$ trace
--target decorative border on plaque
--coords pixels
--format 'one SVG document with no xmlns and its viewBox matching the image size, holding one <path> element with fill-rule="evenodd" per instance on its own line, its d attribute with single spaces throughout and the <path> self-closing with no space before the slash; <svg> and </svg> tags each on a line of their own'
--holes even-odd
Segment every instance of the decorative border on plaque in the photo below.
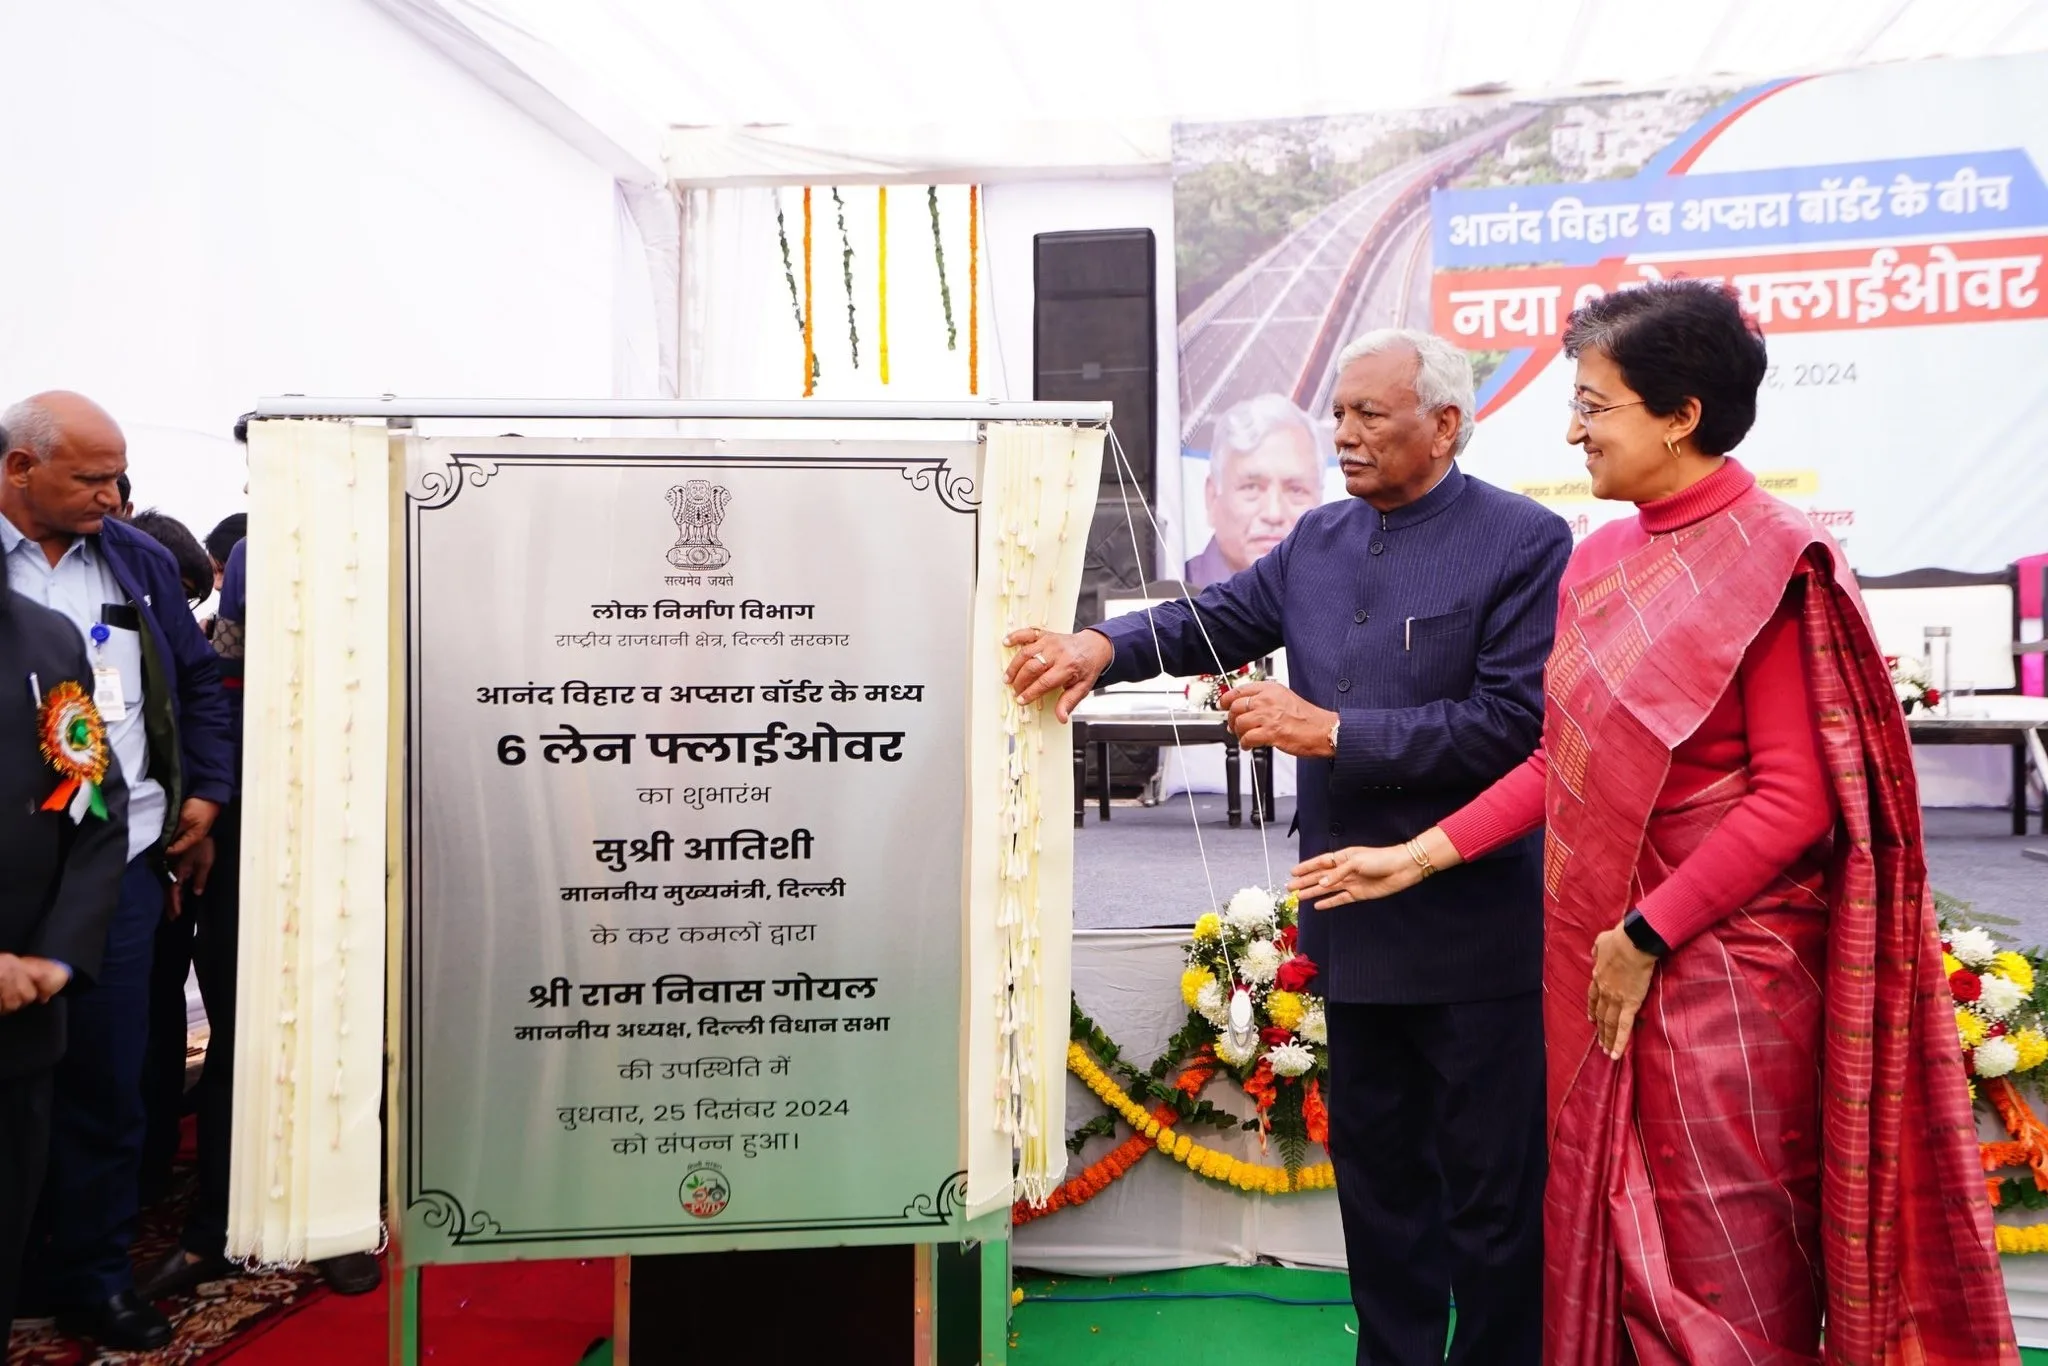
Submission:
<svg viewBox="0 0 2048 1366">
<path fill-rule="evenodd" d="M 558 467 L 565 466 L 606 466 L 629 462 L 652 468 L 766 468 L 898 470 L 915 491 L 932 491 L 952 511 L 974 516 L 981 504 L 973 476 L 955 468 L 948 457 L 846 456 L 648 455 L 596 452 L 587 455 L 557 454 L 453 454 L 442 465 L 425 467 L 407 481 L 408 512 L 428 511 L 451 505 L 465 487 L 483 487 L 506 466 Z"/>
<path fill-rule="evenodd" d="M 451 458 L 443 466 L 422 469 L 416 481 L 408 481 L 407 502 L 422 511 L 444 507 L 454 502 L 464 487 L 483 487 L 499 471 L 497 460 L 469 458 L 457 455 Z"/>
<path fill-rule="evenodd" d="M 967 1174 L 964 1169 L 947 1176 L 932 1193 L 920 1193 L 896 1215 L 855 1216 L 835 1219 L 776 1221 L 720 1221 L 716 1224 L 627 1226 L 561 1229 L 504 1229 L 484 1211 L 467 1215 L 459 1198 L 440 1190 L 421 1191 L 412 1201 L 407 1210 L 425 1209 L 420 1221 L 430 1229 L 447 1230 L 449 1246 L 481 1246 L 559 1243 L 622 1238 L 715 1238 L 739 1233 L 763 1234 L 870 1229 L 954 1228 L 964 1207 Z"/>
</svg>

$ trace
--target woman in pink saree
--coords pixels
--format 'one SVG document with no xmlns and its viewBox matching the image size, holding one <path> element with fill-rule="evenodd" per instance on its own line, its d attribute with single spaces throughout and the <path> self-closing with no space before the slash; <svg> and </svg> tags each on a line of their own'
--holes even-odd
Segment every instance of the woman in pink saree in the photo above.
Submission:
<svg viewBox="0 0 2048 1366">
<path fill-rule="evenodd" d="M 1548 1366 L 1972 1365 L 2017 1362 L 1927 883 L 1910 740 L 1841 548 L 1727 455 L 1749 431 L 1766 365 L 1764 341 L 1726 289 L 1681 280 L 1608 295 L 1573 314 L 1564 341 L 1577 366 L 1568 440 L 1583 448 L 1595 496 L 1637 503 L 1638 516 L 1601 527 L 1578 548 L 1563 581 L 1541 749 L 1477 801 L 1399 848 L 1342 850 L 1300 864 L 1290 884 L 1322 912 L 1387 896 L 1544 825 L 1546 832 L 1545 1012 L 1550 1162 L 1545 1204 L 1545 1360 Z M 1400 914 L 1398 902 L 1338 914 Z"/>
</svg>

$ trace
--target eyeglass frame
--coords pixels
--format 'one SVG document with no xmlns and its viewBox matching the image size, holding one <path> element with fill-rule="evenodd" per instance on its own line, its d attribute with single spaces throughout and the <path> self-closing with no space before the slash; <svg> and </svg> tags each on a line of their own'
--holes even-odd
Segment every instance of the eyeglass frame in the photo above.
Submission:
<svg viewBox="0 0 2048 1366">
<path fill-rule="evenodd" d="M 1644 404 L 1647 400 L 1639 399 L 1626 401 L 1595 408 L 1586 406 L 1583 401 L 1576 397 L 1569 397 L 1566 401 L 1567 409 L 1583 423 L 1597 416 L 1622 408 Z"/>
</svg>

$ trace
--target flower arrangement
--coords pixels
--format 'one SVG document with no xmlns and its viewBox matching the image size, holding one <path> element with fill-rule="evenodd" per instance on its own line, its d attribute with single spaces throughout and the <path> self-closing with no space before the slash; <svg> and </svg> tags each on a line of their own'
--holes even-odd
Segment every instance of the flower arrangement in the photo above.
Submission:
<svg viewBox="0 0 2048 1366">
<path fill-rule="evenodd" d="M 1910 715 L 1918 706 L 1931 710 L 1941 702 L 1941 691 L 1931 687 L 1925 660 L 1911 656 L 1889 655 L 1885 657 L 1896 696 L 1905 711 Z"/>
<path fill-rule="evenodd" d="M 1233 1075 L 1257 1106 L 1256 1118 L 1245 1125 L 1273 1138 L 1291 1175 L 1302 1168 L 1309 1142 L 1327 1142 L 1327 1113 L 1320 1090 L 1327 1063 L 1327 1032 L 1323 1000 L 1308 991 L 1318 973 L 1316 964 L 1297 950 L 1297 901 L 1291 893 L 1279 898 L 1261 888 L 1245 888 L 1234 894 L 1222 912 L 1205 913 L 1195 925 L 1181 986 L 1193 1030 L 1206 1026 L 1213 1034 L 1206 1047 L 1216 1063 Z"/>
<path fill-rule="evenodd" d="M 1979 926 L 1958 927 L 1946 924 L 1942 928 L 1943 967 L 1955 1002 L 1955 1014 L 1966 1072 L 1974 1078 L 1987 1079 L 2032 1073 L 2048 1060 L 2048 1022 L 2035 992 L 2040 978 L 2035 960 L 2024 954 L 2000 947 L 1990 932 Z"/>
<path fill-rule="evenodd" d="M 1264 681 L 1263 671 L 1256 665 L 1248 664 L 1238 669 L 1219 675 L 1205 673 L 1197 676 L 1184 690 L 1186 698 L 1196 710 L 1219 711 L 1223 709 L 1221 699 L 1224 693 L 1249 684 Z"/>
</svg>

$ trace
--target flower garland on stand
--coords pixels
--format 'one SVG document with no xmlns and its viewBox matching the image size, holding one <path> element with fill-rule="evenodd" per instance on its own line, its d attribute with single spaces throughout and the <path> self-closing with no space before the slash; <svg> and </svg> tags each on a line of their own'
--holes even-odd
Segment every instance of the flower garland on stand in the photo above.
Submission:
<svg viewBox="0 0 2048 1366">
<path fill-rule="evenodd" d="M 1940 928 L 1943 965 L 1952 994 L 1964 1069 L 1972 1079 L 1972 1092 L 1997 1115 L 2009 1138 L 1980 1144 L 1987 1195 L 1995 1210 L 2048 1211 L 2048 1130 L 2020 1090 L 2023 1084 L 2041 1091 L 2048 1053 L 2048 965 L 2039 953 L 2002 949 L 1992 933 L 1979 925 L 1960 926 L 1956 913 L 1968 909 L 1938 896 L 1944 911 Z M 2048 1224 L 2017 1225 L 1995 1224 L 1998 1250 L 2004 1254 L 2048 1253 Z M 1999 1172 L 2016 1168 L 2024 1174 L 2000 1177 Z"/>
<path fill-rule="evenodd" d="M 1103 1114 L 1076 1129 L 1066 1144 L 1076 1154 L 1090 1138 L 1112 1136 L 1120 1119 L 1131 1136 L 1061 1186 L 1041 1209 L 1019 1200 L 1011 1212 L 1014 1226 L 1090 1200 L 1156 1148 L 1197 1175 L 1245 1191 L 1272 1195 L 1334 1188 L 1334 1168 L 1328 1163 L 1306 1164 L 1308 1143 L 1328 1144 L 1328 1115 L 1320 1084 L 1327 1061 L 1323 1003 L 1305 991 L 1318 971 L 1294 946 L 1297 929 L 1295 899 L 1249 888 L 1235 895 L 1222 913 L 1208 913 L 1196 925 L 1182 985 L 1191 1013 L 1158 1059 L 1143 1072 L 1123 1059 L 1115 1043 L 1073 1003 L 1067 1066 L 1106 1107 Z M 1196 1142 L 1189 1131 L 1203 1127 L 1261 1132 L 1279 1143 L 1283 1160 L 1277 1167 L 1244 1160 Z M 1243 1122 L 1201 1098 L 1202 1091 L 1223 1071 L 1231 1074 L 1259 1108 L 1253 1118 Z M 1250 1044 L 1233 1038 L 1225 979 L 1252 1002 Z"/>
<path fill-rule="evenodd" d="M 1308 1143 L 1327 1143 L 1327 1112 L 1321 1097 L 1321 1081 L 1327 1070 L 1327 1031 L 1323 1001 L 1307 991 L 1319 972 L 1312 960 L 1297 951 L 1297 900 L 1291 893 L 1279 898 L 1259 887 L 1237 891 L 1221 914 L 1210 912 L 1198 919 L 1180 989 L 1193 1014 L 1216 1031 L 1209 1046 L 1218 1062 L 1233 1074 L 1257 1106 L 1256 1128 L 1277 1142 L 1288 1174 L 1297 1173 L 1304 1165 Z M 1233 998 L 1241 994 L 1248 999 L 1250 1029 L 1242 1033 L 1232 1028 Z"/>
</svg>

